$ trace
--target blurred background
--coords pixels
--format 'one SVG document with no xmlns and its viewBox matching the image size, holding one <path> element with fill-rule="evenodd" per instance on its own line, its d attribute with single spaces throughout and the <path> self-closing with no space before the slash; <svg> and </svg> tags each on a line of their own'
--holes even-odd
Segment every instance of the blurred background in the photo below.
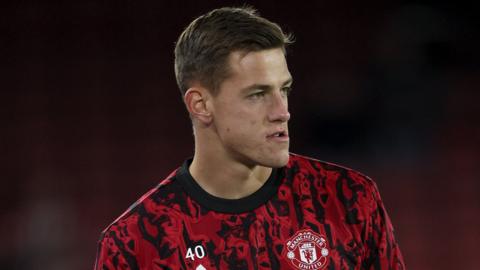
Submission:
<svg viewBox="0 0 480 270">
<path fill-rule="evenodd" d="M 2 5 L 0 24 L 1 41 L 0 148 L 1 209 L 0 214 L 0 264 L 2 269 L 22 269 L 76 270 L 93 268 L 97 241 L 102 230 L 132 203 L 193 153 L 192 131 L 175 82 L 173 67 L 173 45 L 180 33 L 193 18 L 216 7 L 248 3 L 259 9 L 261 15 L 277 23 L 296 36 L 296 42 L 288 51 L 289 66 L 295 81 L 290 101 L 292 142 L 291 151 L 347 166 L 365 173 L 376 180 L 394 226 L 408 269 L 418 270 L 429 269 L 480 269 L 478 254 L 480 219 L 480 121 L 479 14 L 473 7 L 460 2 L 414 1 L 294 1 L 87 1 L 80 2 L 18 1 Z"/>
</svg>

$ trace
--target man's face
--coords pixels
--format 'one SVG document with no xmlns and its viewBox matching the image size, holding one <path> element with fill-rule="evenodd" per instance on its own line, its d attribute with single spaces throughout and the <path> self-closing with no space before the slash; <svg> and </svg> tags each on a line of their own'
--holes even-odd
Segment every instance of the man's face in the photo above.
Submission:
<svg viewBox="0 0 480 270">
<path fill-rule="evenodd" d="M 240 51 L 231 53 L 229 57 L 230 76 L 222 82 L 218 93 L 212 100 L 212 106 L 213 124 L 223 149 L 228 157 L 241 162 L 250 167 L 257 165 L 269 167 L 283 167 L 289 160 L 289 151 L 288 121 L 290 117 L 287 97 L 292 81 L 282 49 L 278 48 L 245 53 Z"/>
</svg>

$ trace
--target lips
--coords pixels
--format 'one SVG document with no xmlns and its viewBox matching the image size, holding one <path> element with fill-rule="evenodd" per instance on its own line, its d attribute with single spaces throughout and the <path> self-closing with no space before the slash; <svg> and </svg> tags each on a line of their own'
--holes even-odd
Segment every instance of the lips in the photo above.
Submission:
<svg viewBox="0 0 480 270">
<path fill-rule="evenodd" d="M 267 139 L 287 140 L 288 140 L 288 132 L 285 130 L 279 130 L 268 134 L 267 137 Z"/>
</svg>

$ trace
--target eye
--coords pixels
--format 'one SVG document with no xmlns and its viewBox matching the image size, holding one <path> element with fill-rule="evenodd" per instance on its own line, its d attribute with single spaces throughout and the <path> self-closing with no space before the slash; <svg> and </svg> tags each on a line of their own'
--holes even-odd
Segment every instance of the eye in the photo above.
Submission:
<svg viewBox="0 0 480 270">
<path fill-rule="evenodd" d="M 255 92 L 249 95 L 248 98 L 253 99 L 257 99 L 262 98 L 265 94 L 265 92 L 263 91 L 257 91 L 259 92 Z"/>
<path fill-rule="evenodd" d="M 281 91 L 284 95 L 285 96 L 289 96 L 289 95 L 292 90 L 293 89 L 289 86 L 285 86 L 287 87 L 283 87 L 281 90 Z"/>
</svg>

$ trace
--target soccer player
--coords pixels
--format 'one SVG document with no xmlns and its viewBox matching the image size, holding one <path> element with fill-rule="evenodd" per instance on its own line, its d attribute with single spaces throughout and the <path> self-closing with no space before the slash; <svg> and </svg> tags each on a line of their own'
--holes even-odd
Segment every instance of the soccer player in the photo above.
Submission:
<svg viewBox="0 0 480 270">
<path fill-rule="evenodd" d="M 404 263 L 393 233 L 393 229 L 374 182 L 360 173 L 344 167 L 289 153 L 288 110 L 288 96 L 291 90 L 292 78 L 287 66 L 285 49 L 292 41 L 278 25 L 259 16 L 251 8 L 220 8 L 198 17 L 180 35 L 175 47 L 175 69 L 177 82 L 193 125 L 195 144 L 194 158 L 186 161 L 133 205 L 101 234 L 95 270 L 118 269 L 371 269 L 404 269 Z"/>
</svg>

